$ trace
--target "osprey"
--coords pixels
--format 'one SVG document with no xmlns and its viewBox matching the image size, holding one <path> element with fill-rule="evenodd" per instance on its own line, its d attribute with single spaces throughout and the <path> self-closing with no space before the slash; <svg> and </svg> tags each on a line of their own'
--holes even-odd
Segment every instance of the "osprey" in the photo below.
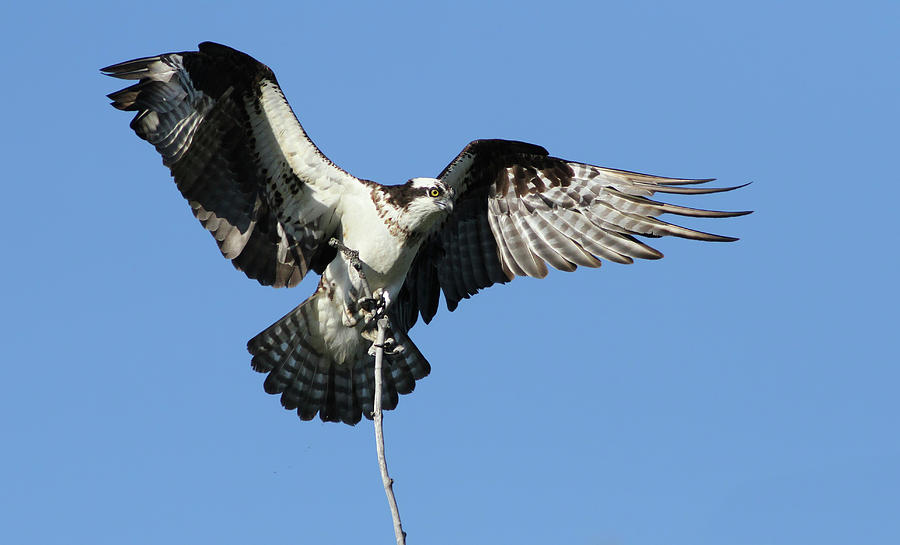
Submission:
<svg viewBox="0 0 900 545">
<path fill-rule="evenodd" d="M 391 410 L 431 370 L 428 362 L 406 334 L 420 315 L 427 324 L 435 316 L 441 290 L 450 311 L 481 289 L 522 276 L 546 277 L 548 264 L 563 271 L 600 266 L 602 260 L 631 264 L 633 258 L 658 259 L 662 254 L 634 237 L 674 236 L 705 241 L 736 241 L 657 220 L 660 214 L 720 218 L 747 214 L 690 208 L 650 200 L 653 193 L 704 194 L 736 189 L 697 187 L 708 180 L 666 178 L 573 162 L 551 156 L 543 147 L 518 141 L 478 140 L 469 143 L 436 178 L 414 178 L 401 185 L 384 185 L 355 177 L 331 162 L 311 141 L 293 113 L 271 69 L 251 57 L 224 45 L 206 42 L 196 51 L 164 54 L 120 63 L 101 69 L 105 74 L 138 83 L 108 95 L 117 109 L 137 112 L 130 126 L 139 136 L 155 146 L 197 219 L 213 235 L 222 254 L 249 277 L 272 287 L 294 287 L 311 269 L 322 276 L 316 290 L 308 299 L 247 343 L 254 370 L 268 374 L 264 384 L 267 393 L 280 394 L 283 407 L 296 410 L 301 418 L 356 424 L 373 410 L 374 371 L 365 329 L 362 283 L 348 257 L 328 244 L 333 237 L 357 252 L 371 288 L 385 295 L 396 349 L 385 357 L 383 407 Z"/>
</svg>

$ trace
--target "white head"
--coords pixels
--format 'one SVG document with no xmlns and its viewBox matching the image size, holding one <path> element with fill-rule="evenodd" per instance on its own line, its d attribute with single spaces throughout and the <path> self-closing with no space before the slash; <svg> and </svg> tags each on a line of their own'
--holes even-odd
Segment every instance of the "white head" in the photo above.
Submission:
<svg viewBox="0 0 900 545">
<path fill-rule="evenodd" d="M 430 228 L 432 224 L 452 212 L 455 195 L 455 191 L 439 180 L 434 178 L 413 178 L 403 185 L 401 192 L 403 204 L 403 210 L 401 214 L 401 221 L 409 231 L 420 231 Z"/>
</svg>

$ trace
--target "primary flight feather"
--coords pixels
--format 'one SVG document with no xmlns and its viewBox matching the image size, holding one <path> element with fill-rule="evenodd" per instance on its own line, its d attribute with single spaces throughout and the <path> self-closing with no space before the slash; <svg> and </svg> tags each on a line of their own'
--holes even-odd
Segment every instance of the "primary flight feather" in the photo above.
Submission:
<svg viewBox="0 0 900 545">
<path fill-rule="evenodd" d="M 657 219 L 662 214 L 719 218 L 747 214 L 689 208 L 651 200 L 654 193 L 700 194 L 734 190 L 701 186 L 710 180 L 672 179 L 606 168 L 554 158 L 541 146 L 506 140 L 474 140 L 435 178 L 414 178 L 402 185 L 388 186 L 354 177 L 330 161 L 310 140 L 289 106 L 271 70 L 248 55 L 219 44 L 204 41 L 195 52 L 171 53 L 124 62 L 101 69 L 108 75 L 138 82 L 109 96 L 117 109 L 138 112 L 130 125 L 137 135 L 155 146 L 200 223 L 213 235 L 223 255 L 250 278 L 275 287 L 294 287 L 311 269 L 322 276 L 314 294 L 248 343 L 254 369 L 268 374 L 263 386 L 306 421 L 318 414 L 322 420 L 354 424 L 373 410 L 374 370 L 364 329 L 361 280 L 346 256 L 328 245 L 332 237 L 358 252 L 371 288 L 389 295 L 392 334 L 398 348 L 385 358 L 383 407 L 390 410 L 431 368 L 407 334 L 420 315 L 427 324 L 436 314 L 441 290 L 450 310 L 483 288 L 521 276 L 544 277 L 549 265 L 564 271 L 597 266 L 604 260 L 630 264 L 634 258 L 657 259 L 663 255 L 635 237 L 673 236 L 706 241 L 732 241 L 736 239 L 688 229 Z"/>
</svg>

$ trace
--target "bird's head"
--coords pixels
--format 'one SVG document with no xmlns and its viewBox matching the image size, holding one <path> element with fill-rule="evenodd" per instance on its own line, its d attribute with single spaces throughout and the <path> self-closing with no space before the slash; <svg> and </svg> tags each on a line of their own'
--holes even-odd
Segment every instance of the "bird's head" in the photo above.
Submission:
<svg viewBox="0 0 900 545">
<path fill-rule="evenodd" d="M 414 178 L 405 183 L 404 190 L 408 199 L 404 216 L 412 230 L 424 230 L 430 228 L 433 223 L 445 217 L 452 211 L 456 191 L 439 180 L 434 178 Z"/>
</svg>

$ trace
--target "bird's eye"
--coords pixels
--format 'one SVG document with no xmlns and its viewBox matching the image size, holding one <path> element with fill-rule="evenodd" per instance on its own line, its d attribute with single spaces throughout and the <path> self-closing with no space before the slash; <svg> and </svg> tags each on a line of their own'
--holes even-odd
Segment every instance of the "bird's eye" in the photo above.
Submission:
<svg viewBox="0 0 900 545">
<path fill-rule="evenodd" d="M 440 196 L 441 192 L 440 189 L 436 188 L 431 188 L 433 189 L 430 189 L 429 193 L 431 197 L 436 197 Z"/>
</svg>

